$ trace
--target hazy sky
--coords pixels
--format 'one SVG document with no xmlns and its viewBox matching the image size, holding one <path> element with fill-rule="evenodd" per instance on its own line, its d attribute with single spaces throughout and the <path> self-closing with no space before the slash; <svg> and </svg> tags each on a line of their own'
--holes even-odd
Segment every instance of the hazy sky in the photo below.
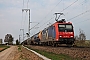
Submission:
<svg viewBox="0 0 90 60">
<path fill-rule="evenodd" d="M 79 33 L 79 29 L 83 30 L 85 33 L 87 37 L 87 39 L 90 39 L 90 31 L 89 33 L 90 29 L 90 0 L 0 0 L 0 38 L 3 39 L 4 39 L 5 35 L 8 34 L 12 34 L 13 38 L 14 36 L 14 40 L 15 40 L 19 38 L 19 35 L 21 35 L 21 40 L 22 38 L 22 31 L 20 31 L 20 29 L 24 29 L 25 39 L 27 38 L 26 35 L 26 34 L 28 31 L 28 12 L 22 12 L 22 9 L 28 9 L 26 8 L 30 9 L 30 15 L 31 19 L 30 17 L 31 22 L 34 22 L 30 24 L 32 25 L 30 26 L 31 28 L 34 27 L 30 32 L 31 34 L 31 36 L 41 30 L 42 30 L 55 22 L 55 17 L 54 13 L 56 12 L 60 12 L 64 13 L 64 16 L 61 16 L 61 18 L 65 18 L 67 22 L 68 21 L 69 21 L 73 23 L 74 27 L 75 35 L 78 35 Z M 35 26 L 36 25 L 38 26 Z"/>
</svg>

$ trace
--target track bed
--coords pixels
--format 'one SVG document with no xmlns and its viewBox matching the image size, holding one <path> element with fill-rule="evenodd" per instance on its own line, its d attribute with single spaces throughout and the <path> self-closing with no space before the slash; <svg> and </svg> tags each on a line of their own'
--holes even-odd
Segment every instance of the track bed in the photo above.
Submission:
<svg viewBox="0 0 90 60">
<path fill-rule="evenodd" d="M 50 52 L 57 54 L 66 54 L 74 58 L 81 58 L 81 60 L 90 60 L 90 48 L 78 47 L 73 47 L 61 46 L 57 47 L 45 46 L 40 46 L 30 45 L 26 45 L 32 49 L 36 49 L 45 51 Z"/>
</svg>

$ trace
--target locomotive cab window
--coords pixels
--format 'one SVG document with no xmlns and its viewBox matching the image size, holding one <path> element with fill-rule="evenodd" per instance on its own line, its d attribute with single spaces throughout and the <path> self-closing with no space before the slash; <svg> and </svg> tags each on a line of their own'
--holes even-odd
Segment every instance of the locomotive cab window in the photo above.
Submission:
<svg viewBox="0 0 90 60">
<path fill-rule="evenodd" d="M 58 30 L 61 32 L 73 32 L 73 26 L 70 24 L 59 24 L 58 26 Z"/>
<path fill-rule="evenodd" d="M 72 29 L 72 25 L 66 25 L 66 29 Z"/>
</svg>

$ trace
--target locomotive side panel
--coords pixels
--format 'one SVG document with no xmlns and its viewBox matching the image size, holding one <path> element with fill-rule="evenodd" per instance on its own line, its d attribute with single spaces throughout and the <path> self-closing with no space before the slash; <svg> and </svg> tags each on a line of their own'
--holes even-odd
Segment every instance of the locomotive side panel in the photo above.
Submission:
<svg viewBox="0 0 90 60">
<path fill-rule="evenodd" d="M 56 35 L 55 27 L 53 26 L 52 26 L 48 27 L 48 28 L 43 30 L 42 33 L 41 39 L 42 37 L 41 42 L 42 42 L 55 41 Z"/>
<path fill-rule="evenodd" d="M 54 28 L 54 26 L 50 26 L 48 29 L 48 38 L 49 36 L 48 40 L 50 41 L 54 41 L 56 36 L 55 26 Z"/>
<path fill-rule="evenodd" d="M 55 26 L 53 26 L 52 31 L 52 36 L 53 40 L 56 40 L 56 31 Z"/>
<path fill-rule="evenodd" d="M 52 39 L 52 28 L 51 25 L 48 29 L 48 39 Z"/>
</svg>

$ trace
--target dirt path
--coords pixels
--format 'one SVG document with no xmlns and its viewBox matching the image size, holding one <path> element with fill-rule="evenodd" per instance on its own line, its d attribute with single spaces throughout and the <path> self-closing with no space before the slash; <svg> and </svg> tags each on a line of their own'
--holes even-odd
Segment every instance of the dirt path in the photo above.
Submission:
<svg viewBox="0 0 90 60">
<path fill-rule="evenodd" d="M 20 51 L 21 54 L 20 59 L 23 60 L 44 60 L 32 52 L 23 47 L 21 47 L 21 53 Z"/>
<path fill-rule="evenodd" d="M 0 60 L 13 60 L 15 55 L 16 53 L 17 55 L 18 49 L 17 51 L 17 46 L 11 46 L 11 47 L 1 52 L 0 53 Z"/>
<path fill-rule="evenodd" d="M 17 46 L 11 46 L 11 47 L 1 52 L 0 53 L 0 60 L 44 60 L 32 52 L 26 49 L 21 46 L 20 49 L 21 47 L 21 51 L 19 51 Z"/>
</svg>

